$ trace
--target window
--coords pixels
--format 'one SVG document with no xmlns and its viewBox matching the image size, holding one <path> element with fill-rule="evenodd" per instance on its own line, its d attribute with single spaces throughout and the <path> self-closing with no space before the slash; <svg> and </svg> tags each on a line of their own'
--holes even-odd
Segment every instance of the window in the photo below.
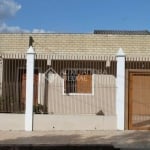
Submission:
<svg viewBox="0 0 150 150">
<path fill-rule="evenodd" d="M 76 93 L 91 94 L 92 92 L 92 72 L 90 70 L 78 69 L 69 69 L 67 70 L 66 71 L 66 72 L 64 76 L 64 93 L 68 94 L 69 93 Z"/>
</svg>

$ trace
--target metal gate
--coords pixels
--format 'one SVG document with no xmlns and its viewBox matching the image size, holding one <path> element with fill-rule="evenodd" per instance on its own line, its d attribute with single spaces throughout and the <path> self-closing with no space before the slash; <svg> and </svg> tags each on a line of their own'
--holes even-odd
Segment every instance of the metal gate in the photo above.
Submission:
<svg viewBox="0 0 150 150">
<path fill-rule="evenodd" d="M 130 85 L 129 92 L 130 90 L 129 99 L 129 128 L 132 129 L 150 129 L 150 72 L 134 72 L 130 73 Z"/>
<path fill-rule="evenodd" d="M 134 59 L 136 60 L 131 60 L 127 59 L 126 62 L 126 68 L 128 71 L 128 94 L 128 124 L 129 129 L 134 130 L 149 130 L 150 128 L 150 61 L 148 60 L 143 60 L 145 59 L 140 60 Z"/>
</svg>

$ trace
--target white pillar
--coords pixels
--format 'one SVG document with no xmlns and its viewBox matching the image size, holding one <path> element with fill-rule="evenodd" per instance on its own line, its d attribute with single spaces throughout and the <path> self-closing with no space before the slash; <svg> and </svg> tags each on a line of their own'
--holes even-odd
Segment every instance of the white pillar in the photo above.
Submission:
<svg viewBox="0 0 150 150">
<path fill-rule="evenodd" d="M 33 85 L 34 83 L 34 57 L 35 53 L 33 48 L 32 47 L 31 45 L 27 52 L 27 56 L 26 71 L 26 102 L 25 117 L 25 130 L 28 131 L 32 131 L 33 129 L 33 98 L 34 92 L 33 94 L 34 90 L 33 92 L 34 88 L 33 90 L 34 87 Z"/>
<path fill-rule="evenodd" d="M 116 86 L 117 87 L 116 92 L 116 107 L 117 123 L 117 129 L 120 130 L 124 130 L 125 110 L 125 55 L 122 49 L 123 48 L 120 48 L 116 56 L 117 56 L 117 71 Z"/>
<path fill-rule="evenodd" d="M 2 87 L 3 75 L 3 60 L 4 59 L 0 58 L 0 98 L 2 95 Z"/>
</svg>

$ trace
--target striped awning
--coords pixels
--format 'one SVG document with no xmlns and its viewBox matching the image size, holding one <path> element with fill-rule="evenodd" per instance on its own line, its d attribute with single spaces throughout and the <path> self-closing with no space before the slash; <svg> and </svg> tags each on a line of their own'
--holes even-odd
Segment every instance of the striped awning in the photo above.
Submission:
<svg viewBox="0 0 150 150">
<path fill-rule="evenodd" d="M 114 55 L 101 55 L 85 54 L 58 54 L 60 53 L 55 54 L 43 53 L 36 53 L 35 55 L 35 59 L 39 59 L 54 60 L 105 60 L 103 61 L 108 60 L 116 60 L 116 56 Z M 3 59 L 26 59 L 26 53 L 0 53 L 0 57 Z"/>
<path fill-rule="evenodd" d="M 35 59 L 57 60 L 98 60 L 107 61 L 107 60 L 111 61 L 115 61 L 116 59 L 116 55 L 107 55 L 109 54 L 104 55 L 96 54 L 98 55 L 92 54 L 79 54 L 75 53 L 73 54 L 65 53 L 67 54 L 57 53 L 36 53 L 35 55 Z M 0 58 L 5 59 L 26 59 L 26 53 L 0 53 Z M 150 61 L 150 56 L 146 55 L 130 55 L 126 56 L 126 61 Z"/>
</svg>

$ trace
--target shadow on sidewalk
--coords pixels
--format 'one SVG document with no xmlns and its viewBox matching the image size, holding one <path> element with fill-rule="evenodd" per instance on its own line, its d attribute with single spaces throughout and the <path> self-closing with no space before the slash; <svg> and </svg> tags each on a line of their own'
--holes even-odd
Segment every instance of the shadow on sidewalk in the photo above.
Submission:
<svg viewBox="0 0 150 150">
<path fill-rule="evenodd" d="M 0 142 L 0 146 L 5 145 L 11 144 L 24 145 L 36 145 L 38 146 L 42 144 L 43 145 L 70 145 L 88 145 L 92 144 L 92 145 L 96 144 L 101 145 L 113 146 L 117 148 L 131 148 L 146 149 L 150 149 L 150 131 L 127 131 L 123 132 L 119 131 L 89 131 L 85 132 L 69 133 L 69 131 L 60 133 L 60 135 L 57 131 L 55 134 L 55 131 L 51 133 L 47 132 L 37 132 L 28 133 L 26 132 L 20 132 L 7 132 L 8 136 L 13 137 L 11 138 L 3 139 L 1 138 Z M 16 135 L 14 134 L 19 134 L 20 133 L 20 135 Z"/>
</svg>

